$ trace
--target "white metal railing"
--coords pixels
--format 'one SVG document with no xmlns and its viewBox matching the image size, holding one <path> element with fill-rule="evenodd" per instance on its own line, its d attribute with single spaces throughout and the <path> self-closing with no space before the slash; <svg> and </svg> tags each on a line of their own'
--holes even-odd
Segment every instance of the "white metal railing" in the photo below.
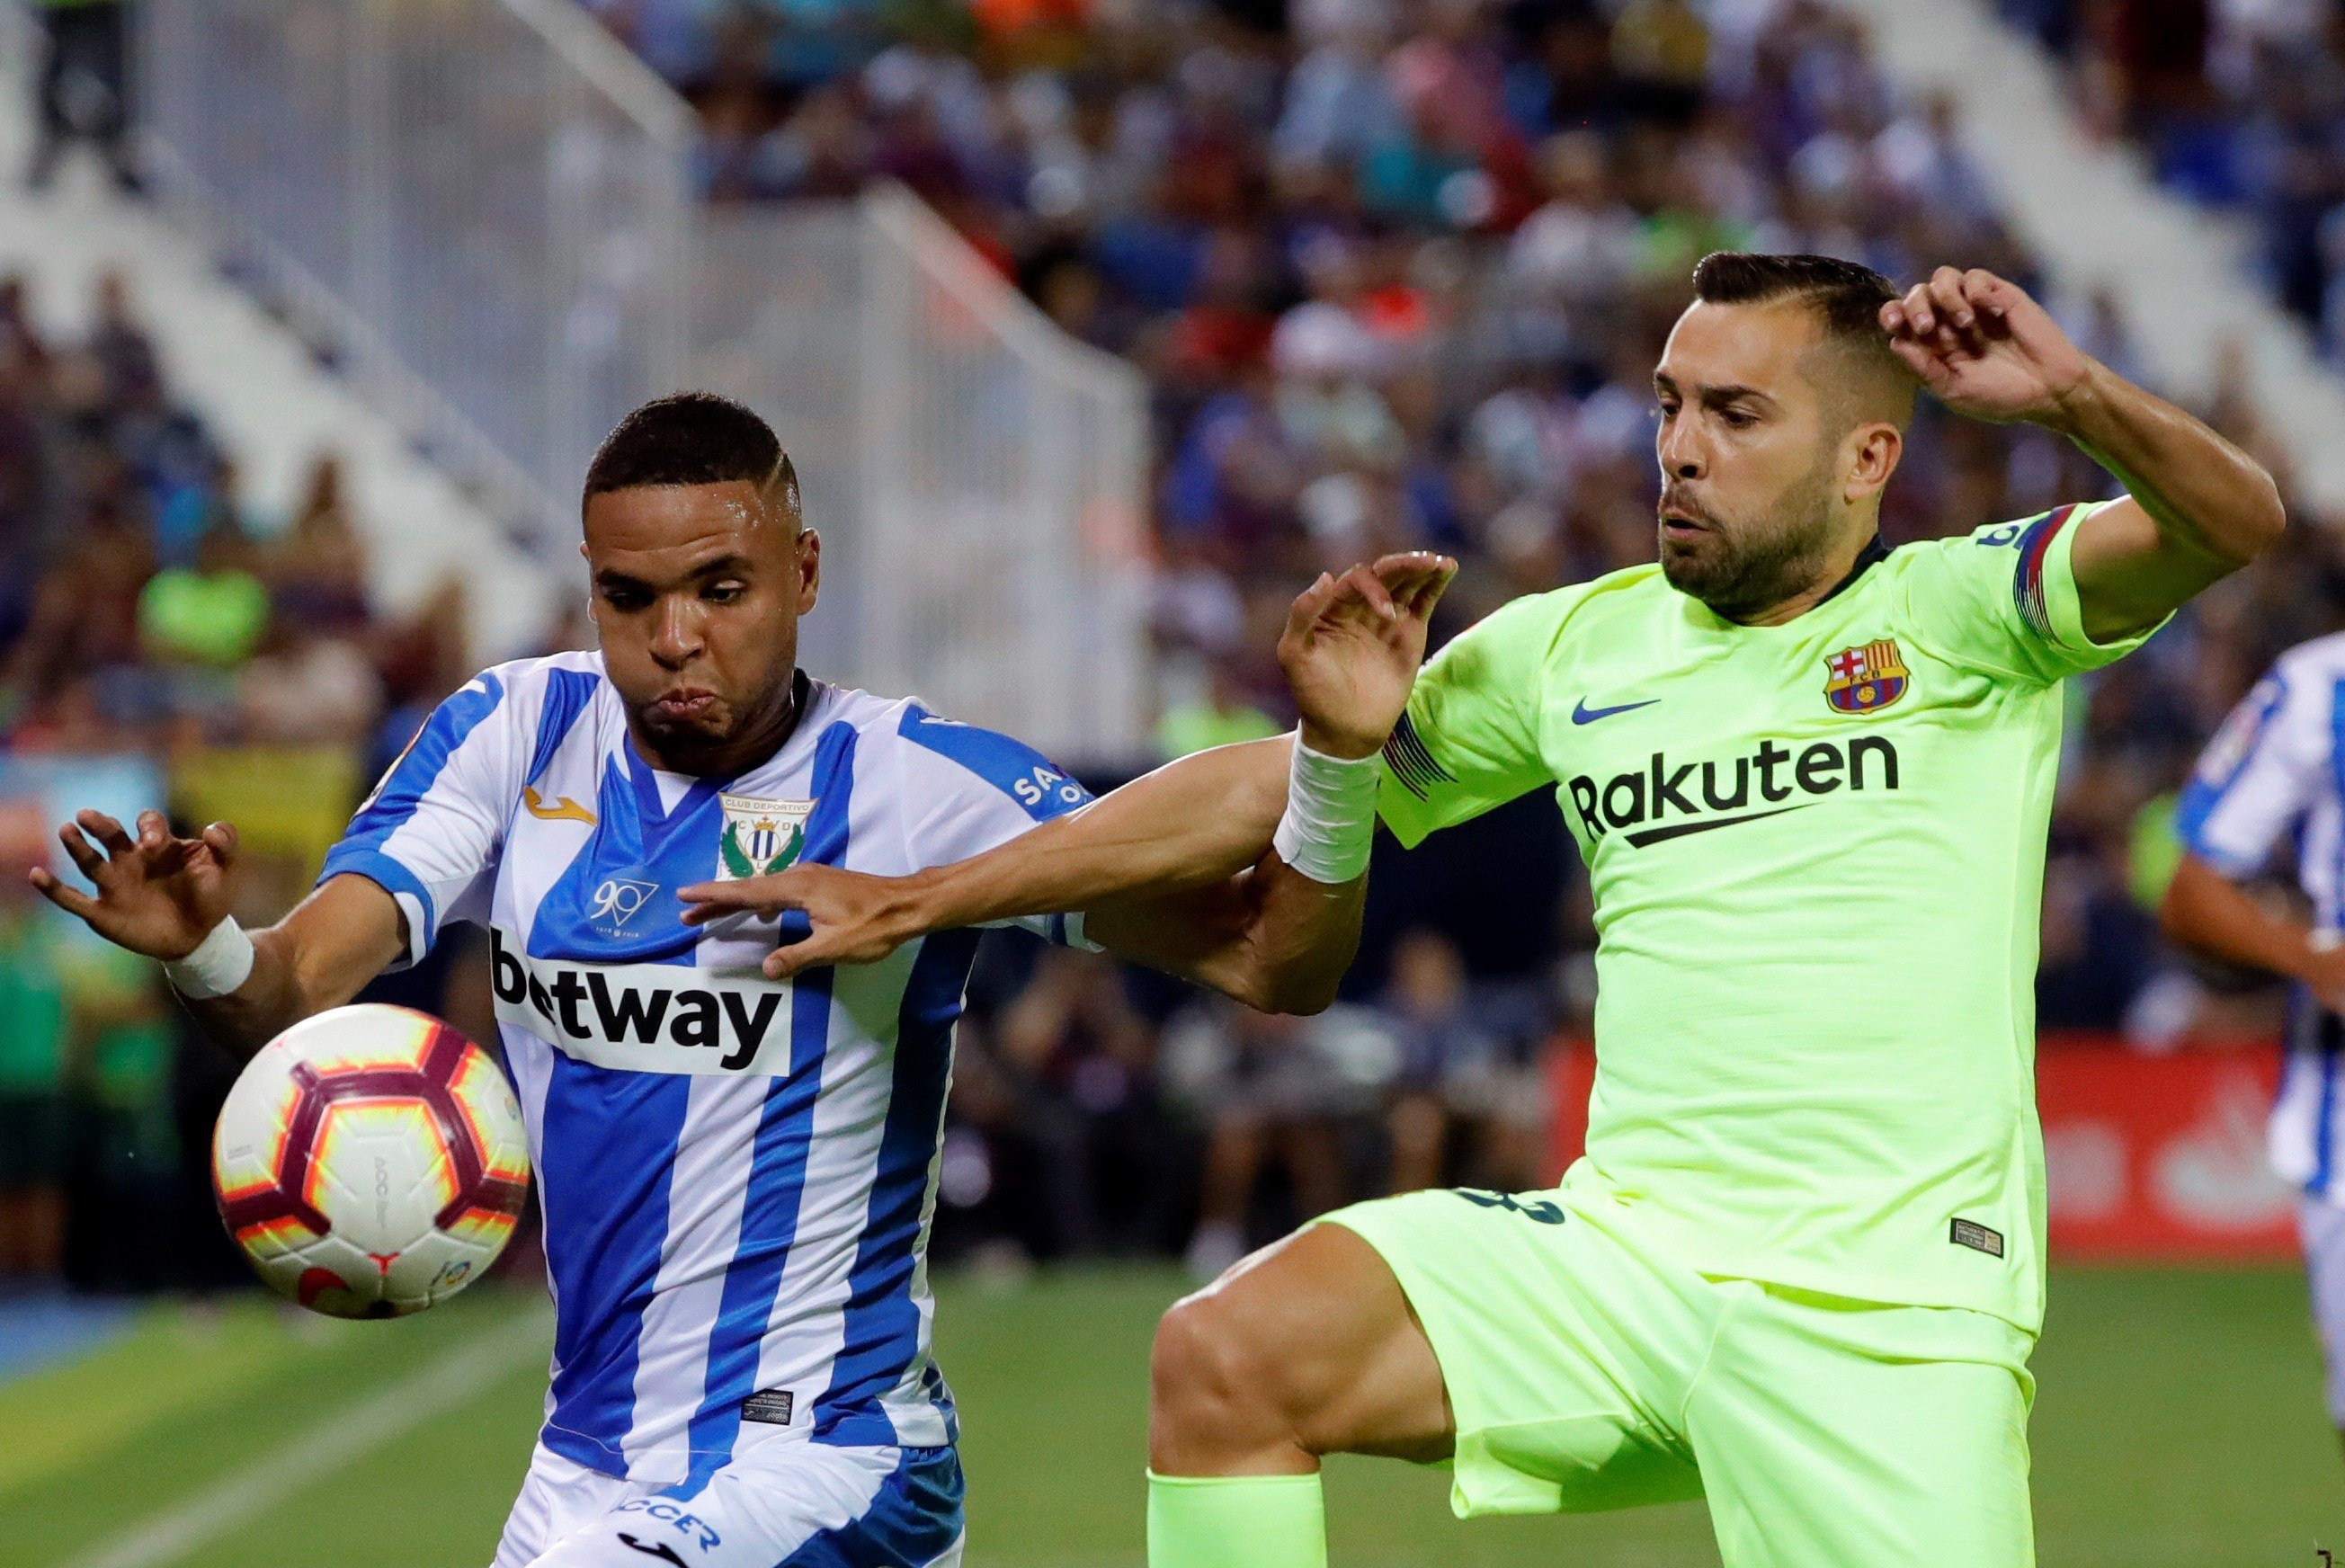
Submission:
<svg viewBox="0 0 2345 1568">
<path fill-rule="evenodd" d="M 629 406 L 677 384 L 684 358 L 690 265 L 690 112 L 665 85 L 573 5 L 551 0 L 145 0 L 140 53 L 143 142 L 171 208 L 208 233 L 389 410 L 529 533 L 559 537 L 574 518 L 576 484 L 594 446 Z"/>
<path fill-rule="evenodd" d="M 826 591 L 803 643 L 809 667 L 886 693 L 918 692 L 949 716 L 1009 731 L 1070 758 L 1131 758 L 1146 747 L 1145 388 L 1134 368 L 1069 339 L 909 192 L 886 187 L 853 203 L 756 209 L 703 207 L 689 193 L 692 116 L 676 95 L 568 0 L 144 0 L 143 140 L 171 211 L 198 227 L 341 361 L 362 389 L 543 550 L 574 541 L 577 486 L 594 445 L 636 401 L 689 382 L 735 393 L 772 419 L 798 463 L 812 520 L 826 533 Z"/>
<path fill-rule="evenodd" d="M 825 533 L 825 602 L 805 630 L 807 663 L 881 692 L 917 692 L 948 716 L 1010 732 L 1067 759 L 1129 758 L 1146 747 L 1145 383 L 1131 365 L 1073 340 L 1049 321 L 919 200 L 898 187 L 879 187 L 851 205 L 708 212 L 701 236 L 694 379 L 744 400 L 772 420 L 798 464 L 811 522 Z"/>
</svg>

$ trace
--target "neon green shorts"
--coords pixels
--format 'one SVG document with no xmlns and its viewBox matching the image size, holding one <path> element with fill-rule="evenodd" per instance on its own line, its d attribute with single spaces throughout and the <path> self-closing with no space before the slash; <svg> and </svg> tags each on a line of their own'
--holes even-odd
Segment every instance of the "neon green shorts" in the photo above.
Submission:
<svg viewBox="0 0 2345 1568">
<path fill-rule="evenodd" d="M 1598 1193 L 1564 1189 L 1518 1195 L 1433 1190 L 1351 1207 L 1326 1217 L 1366 1239 L 1395 1271 L 1440 1362 L 1457 1428 L 1451 1503 L 1458 1515 L 1601 1510 L 1706 1496 L 1725 1568 L 2025 1568 L 2034 1563 L 2025 1425 L 2035 1386 L 2025 1365 L 2034 1338 L 2017 1327 L 1975 1310 L 1869 1303 L 1697 1272 L 1640 1240 L 1628 1211 Z"/>
</svg>

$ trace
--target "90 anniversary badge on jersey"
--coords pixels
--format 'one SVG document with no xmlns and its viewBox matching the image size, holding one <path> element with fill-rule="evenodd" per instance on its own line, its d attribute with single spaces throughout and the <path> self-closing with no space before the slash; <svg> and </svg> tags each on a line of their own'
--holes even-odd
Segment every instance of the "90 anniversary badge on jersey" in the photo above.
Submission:
<svg viewBox="0 0 2345 1568">
<path fill-rule="evenodd" d="M 816 803 L 811 800 L 775 801 L 726 794 L 720 796 L 724 817 L 720 844 L 718 881 L 744 879 L 780 871 L 795 862 L 803 849 L 807 821 Z"/>
<path fill-rule="evenodd" d="M 1832 709 L 1843 713 L 1867 713 L 1893 703 L 1904 694 L 1911 678 L 1893 639 L 1883 639 L 1841 651 L 1825 660 L 1828 674 L 1824 694 Z"/>
</svg>

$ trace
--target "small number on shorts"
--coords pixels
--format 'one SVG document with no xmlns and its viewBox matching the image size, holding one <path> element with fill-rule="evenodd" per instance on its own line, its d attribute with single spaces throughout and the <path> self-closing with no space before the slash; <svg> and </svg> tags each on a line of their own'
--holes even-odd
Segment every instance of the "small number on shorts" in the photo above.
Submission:
<svg viewBox="0 0 2345 1568">
<path fill-rule="evenodd" d="M 1566 1222 L 1566 1215 L 1559 1206 L 1549 1200 L 1542 1199 L 1525 1203 L 1511 1194 L 1480 1189 L 1453 1189 L 1456 1195 L 1480 1207 L 1509 1210 L 1541 1224 L 1560 1225 Z"/>
</svg>

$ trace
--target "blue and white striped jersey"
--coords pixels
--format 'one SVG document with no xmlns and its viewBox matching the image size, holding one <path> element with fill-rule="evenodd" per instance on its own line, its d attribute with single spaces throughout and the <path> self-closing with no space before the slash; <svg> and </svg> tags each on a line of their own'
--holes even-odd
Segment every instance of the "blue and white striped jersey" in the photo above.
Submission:
<svg viewBox="0 0 2345 1568">
<path fill-rule="evenodd" d="M 2345 633 L 2310 641 L 2286 652 L 2227 719 L 2204 753 L 2181 800 L 2178 824 L 2185 845 L 2228 878 L 2246 879 L 2264 870 L 2284 840 L 2292 847 L 2295 877 L 2311 903 L 2316 930 L 2345 941 Z M 2314 1194 L 2345 1203 L 2345 1176 L 2338 1168 L 2345 1120 L 2345 1024 L 2297 986 L 2290 998 L 2287 1065 L 2269 1128 L 2270 1158 L 2277 1172 Z"/>
<path fill-rule="evenodd" d="M 740 915 L 699 929 L 681 924 L 680 887 L 807 861 L 891 876 L 956 861 L 1000 844 L 1089 800 L 1082 787 L 1015 740 L 933 716 L 919 706 L 800 679 L 801 722 L 777 754 L 734 778 L 699 779 L 656 772 L 634 750 L 599 653 L 566 653 L 488 670 L 441 705 L 355 817 L 323 873 L 365 875 L 397 897 L 418 958 L 452 919 L 488 926 L 502 1046 L 529 1124 L 558 1327 L 542 1442 L 581 1465 L 637 1481 L 688 1481 L 764 1441 L 934 1446 L 955 1438 L 952 1400 L 929 1358 L 931 1301 L 923 1262 L 955 1027 L 979 932 L 937 932 L 875 966 L 817 970 L 774 984 L 757 967 L 778 940 L 776 925 Z M 1062 917 L 1028 923 L 1053 939 L 1071 939 Z"/>
</svg>

